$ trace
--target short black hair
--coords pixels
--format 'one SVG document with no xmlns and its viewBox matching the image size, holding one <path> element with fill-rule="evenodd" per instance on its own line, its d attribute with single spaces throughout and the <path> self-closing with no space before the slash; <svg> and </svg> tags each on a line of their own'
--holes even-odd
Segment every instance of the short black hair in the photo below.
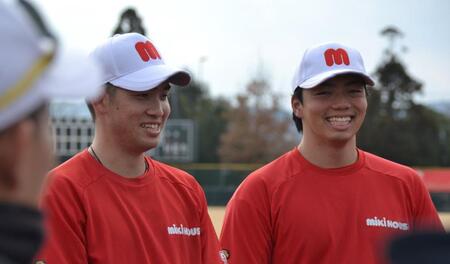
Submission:
<svg viewBox="0 0 450 264">
<path fill-rule="evenodd" d="M 35 109 L 35 110 L 28 114 L 27 119 L 30 119 L 36 122 L 40 119 L 41 116 L 49 111 L 49 104 L 48 102 L 44 102 Z"/>
<path fill-rule="evenodd" d="M 304 89 L 300 87 L 297 87 L 294 91 L 294 95 L 293 93 L 292 98 L 296 98 L 297 99 L 303 104 L 303 91 Z M 302 120 L 296 116 L 294 112 L 292 114 L 292 118 L 296 127 L 298 132 L 302 132 Z"/>
</svg>

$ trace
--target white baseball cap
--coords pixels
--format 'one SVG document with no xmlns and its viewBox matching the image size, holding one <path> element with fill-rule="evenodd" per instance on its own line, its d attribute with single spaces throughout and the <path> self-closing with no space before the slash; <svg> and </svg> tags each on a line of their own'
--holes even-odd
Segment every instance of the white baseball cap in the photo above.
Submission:
<svg viewBox="0 0 450 264">
<path fill-rule="evenodd" d="M 299 87 L 306 89 L 312 88 L 320 84 L 325 81 L 338 75 L 352 73 L 360 75 L 363 77 L 367 85 L 372 86 L 374 85 L 374 81 L 366 72 L 361 54 L 357 50 L 338 43 L 325 43 L 307 49 L 304 54 L 301 62 L 295 73 L 292 84 L 293 90 Z"/>
<path fill-rule="evenodd" d="M 138 33 L 128 33 L 124 34 L 118 34 L 111 37 L 97 47 L 91 54 L 102 66 L 105 74 L 101 84 L 109 83 L 122 88 L 133 91 L 145 91 L 154 88 L 168 79 L 170 83 L 180 86 L 184 86 L 188 85 L 191 79 L 190 74 L 185 70 L 165 64 L 164 60 L 152 41 L 148 38 Z"/>
<path fill-rule="evenodd" d="M 0 126 L 0 130 L 7 128 L 23 118 L 45 102 L 55 97 L 68 99 L 73 98 L 93 98 L 99 95 L 101 89 L 96 85 L 101 77 L 101 68 L 86 55 L 61 53 L 57 48 L 56 40 L 47 29 L 42 19 L 32 5 L 23 0 L 15 1 L 0 0 Z"/>
</svg>

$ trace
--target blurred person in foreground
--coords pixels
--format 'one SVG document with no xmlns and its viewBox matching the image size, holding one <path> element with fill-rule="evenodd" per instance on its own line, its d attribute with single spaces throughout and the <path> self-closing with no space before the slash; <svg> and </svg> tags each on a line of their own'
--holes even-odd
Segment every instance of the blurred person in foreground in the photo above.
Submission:
<svg viewBox="0 0 450 264">
<path fill-rule="evenodd" d="M 37 259 L 46 263 L 70 264 L 121 263 L 145 263 L 197 264 L 223 263 L 219 255 L 219 243 L 208 213 L 204 192 L 194 178 L 185 172 L 157 161 L 144 154 L 157 146 L 170 112 L 168 95 L 172 85 L 187 86 L 191 79 L 189 72 L 166 64 L 151 40 L 139 33 L 126 33 L 109 38 L 93 51 L 92 56 L 103 66 L 105 74 L 102 84 L 106 86 L 106 92 L 101 98 L 88 104 L 95 123 L 95 134 L 92 145 L 50 172 L 48 185 L 43 198 L 43 207 L 48 211 L 51 234 L 49 241 Z"/>
<path fill-rule="evenodd" d="M 362 124 L 367 110 L 367 86 L 373 86 L 374 82 L 365 70 L 360 53 L 356 50 L 338 43 L 327 43 L 307 49 L 293 79 L 291 104 L 295 124 L 302 137 L 299 145 L 274 161 L 250 174 L 239 187 L 228 204 L 221 236 L 222 247 L 227 252 L 229 264 L 250 263 L 265 264 L 269 263 L 298 264 L 347 263 L 383 263 L 387 260 L 384 255 L 385 248 L 392 237 L 415 230 L 428 229 L 443 232 L 443 227 L 424 185 L 413 169 L 381 158 L 357 148 L 356 135 Z"/>
<path fill-rule="evenodd" d="M 450 264 L 450 234 L 431 232 L 413 232 L 396 238 L 392 241 L 388 250 L 388 254 L 392 264 Z"/>
<path fill-rule="evenodd" d="M 100 71 L 94 63 L 86 59 L 72 60 L 59 52 L 56 40 L 48 30 L 38 13 L 31 4 L 25 1 L 2 1 L 0 3 L 0 159 L 0 264 L 19 263 L 31 263 L 32 258 L 43 240 L 43 222 L 41 213 L 37 208 L 40 190 L 44 176 L 53 164 L 53 150 L 48 109 L 48 104 L 51 98 L 95 97 L 100 90 L 94 85 L 100 78 Z"/>
</svg>

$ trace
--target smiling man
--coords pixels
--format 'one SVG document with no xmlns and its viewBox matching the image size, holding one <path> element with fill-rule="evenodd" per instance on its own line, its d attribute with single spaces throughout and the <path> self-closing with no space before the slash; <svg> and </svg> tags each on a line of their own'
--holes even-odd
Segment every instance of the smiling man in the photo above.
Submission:
<svg viewBox="0 0 450 264">
<path fill-rule="evenodd" d="M 293 81 L 293 95 L 291 101 L 294 122 L 303 135 L 299 145 L 276 160 L 249 175 L 234 194 L 228 205 L 221 236 L 222 248 L 227 251 L 229 263 L 256 263 L 260 264 L 277 263 L 289 264 L 356 263 L 384 263 L 384 251 L 390 238 L 412 230 L 429 229 L 443 231 L 442 225 L 426 189 L 414 170 L 358 149 L 356 145 L 356 135 L 364 120 L 367 108 L 367 86 L 373 86 L 374 82 L 365 70 L 360 53 L 355 49 L 336 43 L 327 43 L 310 48 L 305 53 Z"/>
<path fill-rule="evenodd" d="M 103 81 L 107 91 L 98 101 L 88 103 L 95 123 L 95 135 L 92 145 L 52 171 L 49 176 L 49 183 L 43 198 L 43 206 L 48 213 L 51 233 L 48 243 L 37 259 L 45 263 L 71 264 L 120 263 L 171 263 L 176 264 L 221 263 L 218 240 L 209 217 L 203 190 L 191 175 L 145 156 L 145 152 L 157 146 L 170 111 L 168 96 L 171 84 L 186 86 L 190 81 L 190 75 L 185 71 L 165 64 L 159 52 L 148 38 L 136 33 L 128 33 L 110 38 L 93 51 L 92 56 L 100 62 L 106 72 Z"/>
</svg>

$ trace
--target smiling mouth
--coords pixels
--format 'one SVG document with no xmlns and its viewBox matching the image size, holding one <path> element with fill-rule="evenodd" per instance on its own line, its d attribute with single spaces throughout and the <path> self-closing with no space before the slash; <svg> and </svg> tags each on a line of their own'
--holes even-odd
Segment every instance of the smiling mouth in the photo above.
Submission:
<svg viewBox="0 0 450 264">
<path fill-rule="evenodd" d="M 350 124 L 352 120 L 352 117 L 350 116 L 332 116 L 325 119 L 334 127 L 341 127 L 346 126 Z"/>
<path fill-rule="evenodd" d="M 150 124 L 146 123 L 148 124 L 141 124 L 141 128 L 143 128 L 152 133 L 159 133 L 161 132 L 161 128 L 160 124 Z"/>
</svg>

